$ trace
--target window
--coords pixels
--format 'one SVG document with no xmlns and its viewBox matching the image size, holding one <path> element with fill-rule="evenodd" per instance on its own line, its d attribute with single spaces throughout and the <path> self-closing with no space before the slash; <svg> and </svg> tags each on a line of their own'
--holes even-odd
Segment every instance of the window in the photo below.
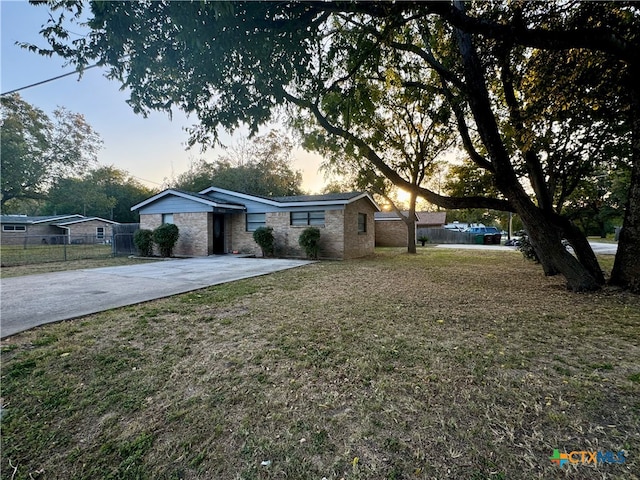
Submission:
<svg viewBox="0 0 640 480">
<path fill-rule="evenodd" d="M 252 232 L 256 230 L 260 227 L 266 226 L 266 213 L 246 213 L 246 232 Z"/>
<path fill-rule="evenodd" d="M 358 213 L 358 233 L 366 233 L 367 229 L 367 215 L 362 213 Z"/>
<path fill-rule="evenodd" d="M 325 211 L 307 211 L 305 212 L 291 212 L 291 219 L 290 224 L 293 226 L 324 226 L 325 222 Z"/>
<path fill-rule="evenodd" d="M 103 227 L 97 227 L 96 230 L 96 238 L 99 239 L 104 239 L 105 235 L 105 228 Z"/>
<path fill-rule="evenodd" d="M 162 224 L 173 224 L 174 222 L 173 218 L 173 214 L 162 214 Z"/>
<path fill-rule="evenodd" d="M 19 231 L 23 232 L 27 230 L 25 225 L 3 225 L 3 226 L 2 230 L 6 232 L 13 231 Z"/>
</svg>

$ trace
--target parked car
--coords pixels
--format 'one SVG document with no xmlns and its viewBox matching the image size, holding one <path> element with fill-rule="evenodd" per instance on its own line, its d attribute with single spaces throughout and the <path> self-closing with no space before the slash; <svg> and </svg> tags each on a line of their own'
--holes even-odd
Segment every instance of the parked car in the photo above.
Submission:
<svg viewBox="0 0 640 480">
<path fill-rule="evenodd" d="M 478 240 L 477 243 L 488 244 L 500 244 L 502 235 L 500 230 L 495 227 L 471 227 L 464 231 L 476 235 Z M 482 235 L 481 241 L 480 243 L 480 235 Z"/>
</svg>

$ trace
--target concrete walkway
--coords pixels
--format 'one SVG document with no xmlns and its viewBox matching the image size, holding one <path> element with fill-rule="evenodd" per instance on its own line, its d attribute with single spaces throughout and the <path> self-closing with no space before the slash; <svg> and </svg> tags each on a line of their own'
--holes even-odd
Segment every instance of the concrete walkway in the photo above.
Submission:
<svg viewBox="0 0 640 480">
<path fill-rule="evenodd" d="M 78 317 L 118 307 L 139 303 L 245 278 L 253 277 L 308 264 L 312 262 L 301 260 L 249 258 L 229 256 L 214 256 L 179 260 L 159 261 L 128 266 L 108 267 L 60 272 L 0 279 L 0 337 L 4 338 L 39 325 Z"/>
</svg>

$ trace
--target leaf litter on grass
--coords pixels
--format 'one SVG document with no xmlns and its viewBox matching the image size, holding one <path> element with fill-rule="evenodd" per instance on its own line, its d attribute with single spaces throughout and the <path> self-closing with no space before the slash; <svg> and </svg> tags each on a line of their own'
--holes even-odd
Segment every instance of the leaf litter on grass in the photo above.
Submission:
<svg viewBox="0 0 640 480">
<path fill-rule="evenodd" d="M 564 291 L 558 278 L 545 278 L 536 266 L 510 254 L 427 250 L 416 257 L 385 250 L 372 258 L 343 262 L 326 262 L 32 330 L 3 341 L 3 398 L 8 410 L 2 421 L 2 455 L 18 467 L 16 479 L 44 470 L 47 478 L 305 478 L 350 479 L 425 478 L 563 478 L 570 468 L 572 478 L 637 478 L 640 437 L 640 384 L 632 379 L 640 372 L 640 298 L 610 289 L 588 296 Z M 554 450 L 630 451 L 626 464 L 558 468 L 549 461 Z M 14 472 L 4 461 L 3 477 Z"/>
</svg>

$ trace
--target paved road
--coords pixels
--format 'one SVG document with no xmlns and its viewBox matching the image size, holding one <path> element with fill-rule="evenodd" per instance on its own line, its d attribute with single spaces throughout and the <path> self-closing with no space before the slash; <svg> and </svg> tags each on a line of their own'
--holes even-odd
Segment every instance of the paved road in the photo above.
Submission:
<svg viewBox="0 0 640 480">
<path fill-rule="evenodd" d="M 512 247 L 501 245 L 487 245 L 465 244 L 440 244 L 436 247 L 443 248 L 466 249 L 489 250 L 517 251 L 517 247 Z M 613 243 L 595 242 L 589 242 L 595 254 L 608 254 L 615 255 L 617 251 L 617 244 Z"/>
<path fill-rule="evenodd" d="M 128 266 L 109 267 L 59 272 L 1 279 L 0 286 L 1 305 L 0 310 L 0 337 L 6 337 L 40 325 L 59 321 L 199 289 L 209 286 L 305 265 L 311 262 L 302 260 L 247 258 L 228 256 L 207 257 L 153 262 Z"/>
</svg>

